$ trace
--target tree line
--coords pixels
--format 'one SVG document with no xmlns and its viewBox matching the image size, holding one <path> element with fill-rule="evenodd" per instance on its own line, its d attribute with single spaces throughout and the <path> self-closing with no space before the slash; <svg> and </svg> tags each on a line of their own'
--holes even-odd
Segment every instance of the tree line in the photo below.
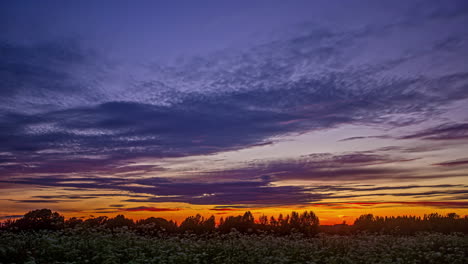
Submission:
<svg viewBox="0 0 468 264">
<path fill-rule="evenodd" d="M 454 232 L 468 233 L 468 216 L 461 217 L 454 213 L 443 215 L 435 213 L 426 215 L 422 217 L 414 216 L 381 217 L 370 214 L 362 215 L 356 219 L 353 225 L 341 224 L 329 226 L 320 224 L 319 219 L 312 210 L 299 213 L 294 211 L 289 214 L 269 217 L 262 214 L 257 220 L 249 210 L 242 215 L 235 216 L 221 217 L 217 225 L 214 215 L 206 218 L 199 214 L 188 217 L 179 224 L 174 221 L 158 217 L 152 217 L 135 221 L 122 215 L 118 215 L 112 218 L 104 216 L 83 219 L 74 217 L 67 219 L 62 215 L 49 209 L 39 209 L 28 212 L 21 218 L 14 220 L 6 220 L 0 224 L 0 229 L 12 231 L 35 230 L 60 230 L 70 228 L 104 228 L 112 230 L 124 228 L 143 235 L 187 233 L 202 234 L 217 232 L 222 233 L 228 233 L 235 230 L 242 233 L 268 233 L 280 235 L 287 235 L 293 233 L 301 233 L 307 236 L 314 236 L 320 232 L 332 234 L 351 234 L 359 232 L 366 232 L 392 234 L 408 235 L 426 231 L 447 233 Z"/>
<path fill-rule="evenodd" d="M 408 216 L 386 217 L 374 216 L 371 214 L 362 215 L 354 221 L 354 228 L 357 230 L 365 230 L 371 232 L 389 233 L 408 234 L 412 234 L 425 231 L 446 233 L 455 232 L 461 232 L 468 233 L 468 215 L 462 218 L 455 213 L 450 213 L 446 215 L 441 215 L 437 213 L 433 213 L 422 216 L 424 217 L 414 216 Z"/>
</svg>

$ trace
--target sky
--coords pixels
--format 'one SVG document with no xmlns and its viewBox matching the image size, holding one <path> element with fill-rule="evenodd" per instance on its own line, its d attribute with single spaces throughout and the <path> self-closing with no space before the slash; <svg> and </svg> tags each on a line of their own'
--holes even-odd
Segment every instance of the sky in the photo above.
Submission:
<svg viewBox="0 0 468 264">
<path fill-rule="evenodd" d="M 50 208 L 70 217 L 111 216 L 122 214 L 135 219 L 156 216 L 179 220 L 194 214 L 222 216 L 237 215 L 249 210 L 256 215 L 305 210 L 313 210 L 324 224 L 351 222 L 359 215 L 369 213 L 377 215 L 421 215 L 434 212 L 468 215 L 468 30 L 468 1 L 369 1 L 105 1 L 17 1 L 0 2 L 0 190 L 0 219 L 17 217 L 32 209 Z"/>
</svg>

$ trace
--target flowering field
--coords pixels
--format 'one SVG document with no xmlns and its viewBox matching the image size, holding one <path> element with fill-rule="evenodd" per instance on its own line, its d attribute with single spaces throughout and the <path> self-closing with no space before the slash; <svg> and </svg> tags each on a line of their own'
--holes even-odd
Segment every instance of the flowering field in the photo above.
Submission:
<svg viewBox="0 0 468 264">
<path fill-rule="evenodd" d="M 280 237 L 271 235 L 248 235 L 232 232 L 228 234 L 183 235 L 142 236 L 123 229 L 115 231 L 96 229 L 68 229 L 60 231 L 16 232 L 0 231 L 0 263 L 244 263 L 401 263 L 468 263 L 468 236 L 460 234 L 446 234 L 426 233 L 413 236 L 399 236 L 362 234 L 351 236 L 320 235 L 314 238 L 307 238 L 300 235 L 293 235 Z"/>
</svg>

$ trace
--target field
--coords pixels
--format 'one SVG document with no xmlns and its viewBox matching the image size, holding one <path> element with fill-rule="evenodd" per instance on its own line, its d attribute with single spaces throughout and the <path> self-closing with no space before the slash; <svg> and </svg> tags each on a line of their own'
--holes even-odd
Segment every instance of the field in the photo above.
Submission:
<svg viewBox="0 0 468 264">
<path fill-rule="evenodd" d="M 458 234 L 423 233 L 412 236 L 402 236 L 359 234 L 351 236 L 337 236 L 320 234 L 313 238 L 306 238 L 299 234 L 284 236 L 276 236 L 264 234 L 250 235 L 240 233 L 195 235 L 193 234 L 177 235 L 141 236 L 125 229 L 111 231 L 102 229 L 66 229 L 58 231 L 18 232 L 0 231 L 0 263 L 214 263 L 341 263 L 445 263 L 460 264 L 468 262 L 468 235 Z"/>
</svg>

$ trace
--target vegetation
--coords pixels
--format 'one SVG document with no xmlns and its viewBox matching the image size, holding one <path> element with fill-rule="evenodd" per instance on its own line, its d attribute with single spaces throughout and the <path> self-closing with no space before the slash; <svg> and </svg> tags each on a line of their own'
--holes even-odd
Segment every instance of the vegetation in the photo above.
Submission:
<svg viewBox="0 0 468 264">
<path fill-rule="evenodd" d="M 410 216 L 386 217 L 375 217 L 371 214 L 360 216 L 355 222 L 353 226 L 355 230 L 374 232 L 394 234 L 403 234 L 405 235 L 412 234 L 423 231 L 448 233 L 453 232 L 461 232 L 468 233 L 468 215 L 461 219 L 456 213 L 450 213 L 445 216 L 435 213 L 422 217 Z"/>
<path fill-rule="evenodd" d="M 372 215 L 364 215 L 358 218 L 353 225 L 320 226 L 318 217 L 312 212 L 293 212 L 289 215 L 274 217 L 261 216 L 257 221 L 249 211 L 239 216 L 231 216 L 221 220 L 217 226 L 213 216 L 206 218 L 199 215 L 189 217 L 180 224 L 160 218 L 152 217 L 134 222 L 121 214 L 113 218 L 99 217 L 84 220 L 76 218 L 65 219 L 59 214 L 47 209 L 42 209 L 29 212 L 22 218 L 3 222 L 0 229 L 0 264 L 5 263 L 456 263 L 466 263 L 468 255 L 467 217 L 462 218 L 454 214 L 442 215 L 432 214 L 421 217 L 406 216 L 398 217 L 376 217 Z"/>
<path fill-rule="evenodd" d="M 142 236 L 123 228 L 111 229 L 96 228 L 84 229 L 79 228 L 53 231 L 44 230 L 29 232 L 0 232 L 0 263 L 152 263 L 205 263 L 209 264 L 224 263 L 327 263 L 415 263 L 460 264 L 465 263 L 468 256 L 468 237 L 460 234 L 442 234 L 432 233 L 407 236 L 361 234 L 352 236 L 319 235 L 315 237 L 306 237 L 300 234 L 281 236 L 275 236 L 268 234 L 244 234 L 234 231 L 226 234 L 216 233 L 200 235 L 188 234 L 149 236 Z"/>
<path fill-rule="evenodd" d="M 251 212 L 247 212 L 242 215 L 225 217 L 225 219 L 221 218 L 217 227 L 214 216 L 205 219 L 202 215 L 191 216 L 187 218 L 178 226 L 175 222 L 160 218 L 151 217 L 147 219 L 139 220 L 135 222 L 122 215 L 118 215 L 113 218 L 108 218 L 104 216 L 84 220 L 76 218 L 72 218 L 65 220 L 63 216 L 48 209 L 41 209 L 32 211 L 24 215 L 24 217 L 17 220 L 6 220 L 0 227 L 0 229 L 13 231 L 28 230 L 58 230 L 68 228 L 75 228 L 79 227 L 92 228 L 98 227 L 112 230 L 124 227 L 135 231 L 140 234 L 165 233 L 191 233 L 200 234 L 217 232 L 224 233 L 228 233 L 234 230 L 243 233 L 248 233 L 271 232 L 282 235 L 298 232 L 309 236 L 316 235 L 319 231 L 319 218 L 312 212 L 305 211 L 301 214 L 294 212 L 284 217 L 280 215 L 277 220 L 272 216 L 268 222 L 267 216 L 262 216 L 259 223 L 256 222 Z"/>
<path fill-rule="evenodd" d="M 401 235 L 409 235 L 421 232 L 439 232 L 444 233 L 459 232 L 468 234 L 468 216 L 461 217 L 454 213 L 450 213 L 444 216 L 436 213 L 430 214 L 423 217 L 409 216 L 385 217 L 373 216 L 372 214 L 362 215 L 351 225 L 342 224 L 331 226 L 319 226 L 319 219 L 312 211 L 296 212 L 284 216 L 280 214 L 277 218 L 262 215 L 257 221 L 251 213 L 247 212 L 242 215 L 221 218 L 217 226 L 215 216 L 205 218 L 200 215 L 187 217 L 180 225 L 171 220 L 152 217 L 136 221 L 127 218 L 123 215 L 118 215 L 113 218 L 102 216 L 84 220 L 76 218 L 66 219 L 61 215 L 48 209 L 41 209 L 28 212 L 24 217 L 16 220 L 8 220 L 0 224 L 0 229 L 13 231 L 28 230 L 58 230 L 81 227 L 88 228 L 104 228 L 112 230 L 124 227 L 140 234 L 173 233 L 188 233 L 201 234 L 217 232 L 222 233 L 228 233 L 235 230 L 241 233 L 269 233 L 279 235 L 288 235 L 294 233 L 301 233 L 306 236 L 315 236 L 320 232 L 334 234 L 346 235 L 361 232 Z"/>
</svg>

